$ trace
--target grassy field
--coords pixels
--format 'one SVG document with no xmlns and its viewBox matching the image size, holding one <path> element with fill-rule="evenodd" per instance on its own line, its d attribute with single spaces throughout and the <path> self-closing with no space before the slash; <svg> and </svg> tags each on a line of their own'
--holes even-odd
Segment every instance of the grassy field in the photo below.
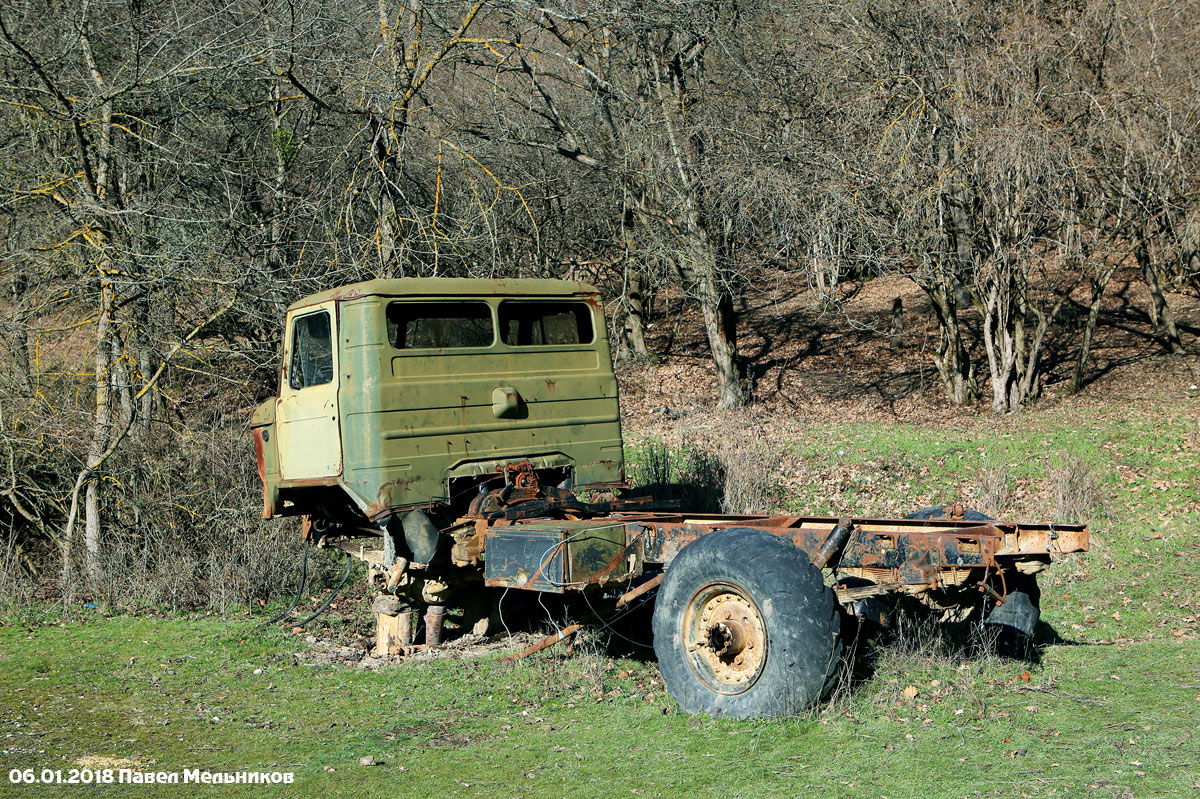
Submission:
<svg viewBox="0 0 1200 799">
<path fill-rule="evenodd" d="M 883 651 L 872 675 L 805 719 L 740 723 L 682 716 L 665 693 L 652 661 L 609 657 L 593 643 L 569 658 L 559 649 L 507 666 L 495 655 L 387 667 L 377 671 L 318 664 L 301 657 L 303 639 L 245 619 L 108 617 L 98 610 L 40 617 L 31 610 L 0 627 L 0 732 L 4 749 L 0 795 L 300 795 L 516 797 L 606 796 L 833 797 L 1102 796 L 1200 796 L 1200 436 L 1194 399 L 1134 401 L 1117 408 L 1066 407 L 1006 418 L 979 417 L 932 429 L 869 422 L 826 424 L 793 433 L 781 446 L 788 505 L 795 510 L 895 513 L 954 497 L 1003 500 L 1011 515 L 1049 517 L 1066 480 L 1066 460 L 1093 480 L 1093 552 L 1062 561 L 1043 577 L 1043 616 L 1053 640 L 1036 663 L 948 653 L 931 645 L 898 645 Z M 8 770 L 107 766 L 161 771 L 254 769 L 294 772 L 292 786 L 162 786 L 45 787 L 10 785 Z"/>
</svg>

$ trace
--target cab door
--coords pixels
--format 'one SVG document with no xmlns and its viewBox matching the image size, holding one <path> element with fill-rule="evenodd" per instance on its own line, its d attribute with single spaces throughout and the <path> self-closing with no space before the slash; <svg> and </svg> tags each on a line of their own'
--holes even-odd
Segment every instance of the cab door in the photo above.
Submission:
<svg viewBox="0 0 1200 799">
<path fill-rule="evenodd" d="M 331 302 L 297 310 L 289 314 L 284 356 L 284 367 L 276 413 L 279 460 L 282 481 L 334 478 L 341 473 L 342 457 L 339 433 L 337 331 L 336 302 Z"/>
</svg>

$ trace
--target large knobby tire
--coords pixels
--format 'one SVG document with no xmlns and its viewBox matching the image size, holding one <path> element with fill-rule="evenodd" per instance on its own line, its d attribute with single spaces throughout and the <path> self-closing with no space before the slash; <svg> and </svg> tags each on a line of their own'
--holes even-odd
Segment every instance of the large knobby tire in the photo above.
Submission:
<svg viewBox="0 0 1200 799">
<path fill-rule="evenodd" d="M 833 591 L 824 584 L 821 571 L 790 541 L 762 530 L 735 528 L 709 533 L 685 548 L 669 565 L 656 600 L 653 619 L 654 647 L 667 689 L 685 712 L 742 719 L 794 715 L 815 706 L 833 686 L 840 670 L 842 647 L 839 612 Z"/>
</svg>

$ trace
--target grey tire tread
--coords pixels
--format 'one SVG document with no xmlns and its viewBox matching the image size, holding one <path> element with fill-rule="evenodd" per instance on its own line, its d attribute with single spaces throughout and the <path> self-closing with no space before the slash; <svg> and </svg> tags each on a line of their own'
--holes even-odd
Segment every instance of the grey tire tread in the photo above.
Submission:
<svg viewBox="0 0 1200 799">
<path fill-rule="evenodd" d="M 706 534 L 680 552 L 668 567 L 656 601 L 653 621 L 655 650 L 667 688 L 685 712 L 742 718 L 784 716 L 804 712 L 823 699 L 836 683 L 841 670 L 842 643 L 840 614 L 833 591 L 825 585 L 821 571 L 812 565 L 807 555 L 785 538 L 752 528 L 735 528 Z M 685 606 L 700 588 L 713 582 L 732 582 L 749 592 L 761 610 L 767 630 L 767 658 L 758 680 L 744 693 L 733 695 L 717 693 L 692 673 L 678 635 Z"/>
</svg>

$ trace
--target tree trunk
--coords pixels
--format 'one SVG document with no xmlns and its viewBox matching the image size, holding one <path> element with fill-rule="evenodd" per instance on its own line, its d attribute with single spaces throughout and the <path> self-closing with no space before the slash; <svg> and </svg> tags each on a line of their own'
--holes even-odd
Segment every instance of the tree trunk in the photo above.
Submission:
<svg viewBox="0 0 1200 799">
<path fill-rule="evenodd" d="M 903 305 L 902 298 L 896 297 L 893 302 L 891 318 L 890 337 L 889 345 L 893 349 L 897 349 L 902 346 L 903 332 Z"/>
<path fill-rule="evenodd" d="M 376 220 L 375 247 L 378 264 L 377 277 L 387 279 L 403 276 L 403 266 L 399 275 L 395 273 L 397 259 L 397 243 L 399 235 L 395 225 L 397 217 L 395 201 L 392 193 L 390 171 L 393 159 L 386 155 L 386 147 L 381 141 L 373 149 L 377 154 L 376 168 L 379 174 L 379 194 L 375 201 Z"/>
<path fill-rule="evenodd" d="M 953 288 L 946 281 L 939 281 L 935 284 L 922 286 L 930 298 L 939 327 L 939 341 L 938 348 L 933 357 L 947 395 L 952 404 L 959 406 L 968 404 L 975 397 L 974 372 L 963 341 L 957 317 L 957 306 Z"/>
<path fill-rule="evenodd" d="M 1082 390 L 1086 365 L 1090 352 L 1104 294 L 1108 283 L 1116 267 L 1111 267 L 1102 274 L 1090 276 L 1090 299 L 1087 318 L 1081 338 L 1080 349 L 1076 362 L 1069 389 L 1071 393 L 1077 393 Z"/>
<path fill-rule="evenodd" d="M 958 181 L 948 181 L 939 196 L 940 212 L 938 216 L 941 235 L 945 243 L 945 260 L 937 266 L 937 275 L 921 285 L 931 300 L 940 332 L 938 348 L 933 357 L 948 398 L 956 406 L 968 405 L 975 397 L 974 369 L 964 344 L 957 314 L 958 304 L 957 287 L 963 269 L 973 263 L 974 245 L 971 233 L 972 227 L 967 213 L 968 201 Z M 956 132 L 962 129 L 961 109 L 956 102 L 944 119 L 934 140 L 939 172 L 949 174 L 958 169 L 959 151 Z M 955 70 L 955 78 L 961 87 L 962 79 L 960 71 Z"/>
<path fill-rule="evenodd" d="M 655 61 L 655 82 L 666 135 L 678 177 L 678 191 L 682 195 L 684 208 L 682 232 L 687 245 L 687 254 L 678 262 L 685 288 L 691 290 L 700 306 L 711 354 L 715 365 L 718 387 L 718 407 L 724 409 L 745 405 L 736 358 L 736 313 L 730 293 L 722 285 L 718 270 L 716 249 L 704 222 L 701 193 L 703 188 L 694 178 L 691 165 L 695 162 L 697 153 L 676 134 L 675 116 L 686 105 L 680 76 L 674 76 L 674 99 L 668 99 L 661 78 L 662 72 Z"/>
<path fill-rule="evenodd" d="M 625 314 L 621 337 L 621 348 L 626 357 L 643 360 L 649 356 L 645 341 L 645 300 L 644 291 L 647 281 L 639 268 L 630 268 L 627 263 L 626 268 Z"/>
<path fill-rule="evenodd" d="M 285 269 L 284 249 L 287 172 L 289 153 L 286 148 L 295 146 L 283 124 L 285 113 L 279 79 L 272 82 L 271 96 L 272 148 L 274 156 L 274 172 L 271 179 L 270 198 L 267 208 L 269 238 L 266 257 L 267 270 L 271 283 L 269 295 L 278 317 L 283 317 L 287 305 L 279 288 Z"/>
<path fill-rule="evenodd" d="M 1029 312 L 1035 320 L 1032 336 L 1026 341 L 1023 322 L 1022 327 L 1021 345 L 1027 349 L 1018 349 L 1018 363 L 1020 367 L 1020 378 L 1010 406 L 1014 409 L 1021 407 L 1040 396 L 1042 389 L 1042 377 L 1040 357 L 1046 334 L 1071 291 L 1067 291 L 1048 313 L 1032 303 L 1028 306 Z"/>
<path fill-rule="evenodd" d="M 88 450 L 87 469 L 95 469 L 102 459 L 108 445 L 112 427 L 110 342 L 114 299 L 114 288 L 110 278 L 107 259 L 102 259 L 99 266 L 100 304 L 97 320 L 95 347 L 95 404 L 92 437 Z M 86 553 L 85 572 L 90 580 L 99 576 L 100 533 L 100 474 L 93 471 L 86 477 L 85 492 L 85 545 Z"/>
<path fill-rule="evenodd" d="M 676 262 L 685 290 L 692 294 L 700 308 L 707 340 L 716 371 L 718 398 L 718 407 L 724 409 L 738 407 L 745 404 L 736 357 L 736 313 L 732 298 L 720 285 L 716 270 L 715 253 L 705 237 L 699 236 L 692 240 L 689 254 Z"/>
<path fill-rule="evenodd" d="M 1152 254 L 1144 238 L 1139 240 L 1135 248 L 1135 254 L 1151 295 L 1150 317 L 1156 332 L 1168 350 L 1173 354 L 1183 352 L 1184 350 L 1172 310 L 1167 302 L 1162 285 L 1163 281 L 1161 271 Z"/>
<path fill-rule="evenodd" d="M 92 439 L 88 451 L 85 503 L 85 573 L 93 582 L 99 575 L 99 560 L 101 533 L 100 508 L 100 476 L 96 470 L 103 461 L 112 431 L 112 374 L 111 341 L 114 337 L 113 320 L 115 301 L 115 288 L 112 277 L 116 272 L 108 219 L 104 219 L 103 230 L 91 230 L 89 238 L 96 250 L 95 258 L 99 296 L 95 346 L 95 404 Z M 109 185 L 113 164 L 112 130 L 113 126 L 113 108 L 111 99 L 105 99 L 99 107 L 99 133 L 94 150 L 96 169 L 93 191 L 97 207 L 106 212 L 109 207 Z M 85 28 L 79 40 L 98 98 L 108 96 L 108 87 L 97 66 L 89 36 Z"/>
<path fill-rule="evenodd" d="M 819 259 L 812 262 L 812 273 L 819 300 L 823 305 L 832 307 L 835 303 L 835 295 L 840 282 L 840 271 L 837 263 L 830 259 Z"/>
<path fill-rule="evenodd" d="M 984 317 L 983 334 L 993 392 L 992 409 L 1000 414 L 1020 409 L 1041 393 L 1040 357 L 1047 331 L 1078 283 L 1059 289 L 1057 302 L 1048 310 L 1028 300 L 1028 276 L 1022 271 L 1028 268 L 1027 264 L 1010 262 L 996 266 L 994 274 L 976 289 L 976 301 Z"/>
<path fill-rule="evenodd" d="M 1010 390 L 1017 384 L 1015 369 L 1017 354 L 1012 315 L 1020 312 L 1014 307 L 1009 276 L 997 275 L 986 283 L 982 290 L 980 305 L 983 312 L 983 336 L 992 390 L 992 410 L 1000 414 L 1012 409 Z"/>
</svg>

